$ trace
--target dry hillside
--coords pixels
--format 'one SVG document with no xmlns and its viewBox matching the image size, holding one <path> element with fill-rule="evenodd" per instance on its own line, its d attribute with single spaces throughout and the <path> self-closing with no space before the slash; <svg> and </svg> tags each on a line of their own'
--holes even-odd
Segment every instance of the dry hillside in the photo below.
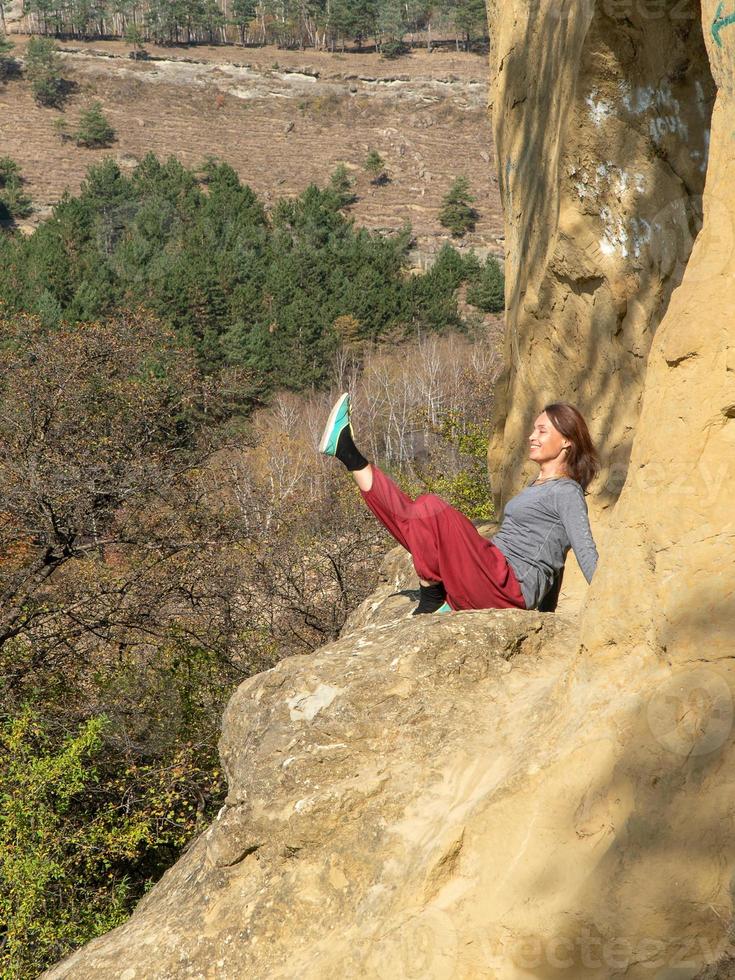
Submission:
<svg viewBox="0 0 735 980">
<path fill-rule="evenodd" d="M 122 166 L 131 167 L 150 149 L 162 157 L 173 153 L 191 167 L 213 153 L 228 162 L 267 202 L 300 192 L 311 180 L 322 183 L 341 161 L 356 175 L 359 199 L 352 209 L 356 222 L 372 228 L 395 229 L 410 220 L 417 237 L 419 263 L 449 236 L 437 221 L 441 198 L 457 174 L 469 176 L 481 216 L 475 232 L 464 240 L 481 254 L 491 251 L 502 256 L 502 218 L 487 108 L 486 58 L 452 51 L 417 51 L 392 63 L 374 54 L 338 54 L 230 47 L 147 48 L 154 60 L 139 62 L 128 58 L 129 46 L 121 42 L 74 42 L 60 42 L 67 77 L 78 84 L 64 111 L 72 129 L 81 109 L 97 97 L 119 138 L 108 150 L 88 150 L 60 140 L 52 126 L 60 112 L 35 105 L 26 81 L 13 81 L 0 90 L 0 139 L 4 151 L 21 163 L 31 197 L 41 210 L 25 224 L 30 229 L 67 188 L 76 192 L 89 164 L 112 152 Z M 369 148 L 376 148 L 386 161 L 391 183 L 375 188 L 361 167 Z M 17 56 L 22 59 L 28 37 L 14 34 Z"/>
</svg>

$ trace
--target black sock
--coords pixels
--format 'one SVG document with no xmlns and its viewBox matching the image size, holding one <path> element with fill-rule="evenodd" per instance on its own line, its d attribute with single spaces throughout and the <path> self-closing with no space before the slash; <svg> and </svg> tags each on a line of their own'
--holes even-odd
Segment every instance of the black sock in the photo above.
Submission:
<svg viewBox="0 0 735 980">
<path fill-rule="evenodd" d="M 362 456 L 355 446 L 352 437 L 349 424 L 344 426 L 339 436 L 335 452 L 335 456 L 351 471 L 359 470 L 365 468 L 368 464 L 368 460 Z"/>
<path fill-rule="evenodd" d="M 435 612 L 446 600 L 446 591 L 443 583 L 439 581 L 428 586 L 420 585 L 420 597 L 419 604 L 413 612 L 412 615 Z"/>
</svg>

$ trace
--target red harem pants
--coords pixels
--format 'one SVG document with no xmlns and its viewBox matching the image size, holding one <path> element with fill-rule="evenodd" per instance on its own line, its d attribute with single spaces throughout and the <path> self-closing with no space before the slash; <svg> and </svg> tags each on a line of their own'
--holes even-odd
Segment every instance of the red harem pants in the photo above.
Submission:
<svg viewBox="0 0 735 980">
<path fill-rule="evenodd" d="M 503 553 L 488 539 L 482 536 L 468 518 L 436 494 L 422 494 L 414 501 L 372 462 L 373 483 L 369 491 L 359 490 L 368 507 L 401 545 L 410 552 L 417 575 L 424 580 L 443 582 L 447 595 L 447 600 L 452 609 L 527 608 L 519 584 Z"/>
</svg>

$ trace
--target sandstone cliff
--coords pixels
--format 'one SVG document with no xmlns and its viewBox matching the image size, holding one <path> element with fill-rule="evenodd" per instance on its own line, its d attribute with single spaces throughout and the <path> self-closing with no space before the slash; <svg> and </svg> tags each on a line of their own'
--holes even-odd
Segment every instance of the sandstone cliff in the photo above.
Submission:
<svg viewBox="0 0 735 980">
<path fill-rule="evenodd" d="M 496 41 L 491 76 L 495 128 L 506 218 L 508 322 L 504 388 L 491 455 L 491 470 L 501 503 L 521 485 L 528 423 L 550 397 L 574 400 L 588 417 L 607 467 L 589 499 L 601 559 L 590 590 L 571 592 L 557 613 L 478 611 L 412 619 L 406 589 L 416 584 L 407 555 L 393 551 L 384 561 L 384 585 L 354 616 L 340 639 L 309 658 L 291 658 L 242 685 L 226 709 L 221 746 L 230 792 L 221 816 L 153 890 L 128 923 L 74 955 L 47 974 L 54 978 L 302 977 L 473 978 L 710 978 L 732 976 L 733 839 L 735 562 L 731 484 L 735 475 L 735 332 L 731 317 L 735 247 L 732 130 L 735 27 L 722 3 L 511 0 L 491 8 Z"/>
<path fill-rule="evenodd" d="M 415 576 L 408 556 L 398 547 L 384 559 L 381 588 L 354 613 L 341 638 L 310 657 L 291 657 L 242 685 L 227 707 L 221 749 L 230 791 L 219 818 L 146 898 L 128 923 L 78 952 L 48 974 L 52 978 L 141 980 L 179 978 L 370 978 L 679 977 L 694 974 L 659 970 L 712 961 L 726 949 L 732 780 L 728 745 L 733 714 L 727 677 L 704 666 L 678 675 L 645 653 L 629 651 L 603 665 L 577 650 L 577 622 L 559 614 L 493 610 L 413 618 Z M 676 723 L 681 702 L 691 711 L 687 723 Z"/>
</svg>

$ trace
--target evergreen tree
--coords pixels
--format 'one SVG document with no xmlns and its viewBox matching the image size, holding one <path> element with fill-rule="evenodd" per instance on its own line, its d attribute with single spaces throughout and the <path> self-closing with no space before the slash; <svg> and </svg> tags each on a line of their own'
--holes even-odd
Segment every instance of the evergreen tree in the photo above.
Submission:
<svg viewBox="0 0 735 980">
<path fill-rule="evenodd" d="M 126 43 L 131 45 L 133 49 L 130 56 L 136 58 L 148 57 L 144 45 L 144 36 L 138 24 L 131 20 L 123 31 L 123 39 Z"/>
<path fill-rule="evenodd" d="M 95 148 L 107 146 L 115 139 L 115 132 L 102 112 L 102 106 L 100 100 L 95 100 L 90 107 L 81 113 L 78 129 L 75 135 L 77 145 Z"/>
<path fill-rule="evenodd" d="M 26 74 L 30 82 L 34 98 L 40 105 L 52 107 L 60 107 L 64 101 L 65 87 L 61 74 L 61 63 L 54 41 L 47 37 L 33 37 L 29 40 L 26 50 L 25 68 Z"/>
<path fill-rule="evenodd" d="M 31 214 L 33 209 L 31 199 L 24 193 L 20 184 L 13 182 L 0 190 L 0 219 L 6 220 L 22 217 L 26 217 Z"/>
<path fill-rule="evenodd" d="M 468 288 L 466 297 L 468 303 L 481 309 L 486 312 L 498 313 L 503 311 L 505 307 L 504 286 L 504 274 L 497 260 L 492 256 L 488 256 L 479 274 Z"/>
<path fill-rule="evenodd" d="M 474 229 L 478 214 L 471 204 L 475 199 L 470 193 L 468 179 L 464 176 L 458 176 L 442 200 L 443 205 L 439 215 L 440 223 L 445 227 L 449 228 L 454 236 L 459 237 Z"/>
<path fill-rule="evenodd" d="M 332 174 L 330 178 L 330 187 L 335 193 L 339 200 L 339 207 L 344 207 L 355 202 L 356 196 L 353 191 L 354 180 L 347 169 L 345 165 L 341 163 L 337 167 Z"/>
<path fill-rule="evenodd" d="M 465 50 L 469 51 L 472 39 L 479 36 L 486 37 L 488 32 L 487 11 L 485 0 L 442 0 L 443 7 L 459 33 L 464 36 L 465 44 Z"/>
<path fill-rule="evenodd" d="M 371 176 L 371 183 L 378 185 L 386 183 L 388 178 L 385 168 L 385 162 L 376 150 L 371 149 L 366 158 L 364 164 L 364 168 Z"/>
<path fill-rule="evenodd" d="M 375 37 L 378 31 L 379 0 L 350 0 L 350 23 L 349 27 L 350 33 L 360 48 L 369 37 Z"/>
<path fill-rule="evenodd" d="M 20 168 L 15 160 L 8 156 L 0 157 L 0 188 L 6 186 L 9 181 L 17 180 L 21 180 L 21 173 Z"/>
<path fill-rule="evenodd" d="M 128 177 L 111 157 L 90 168 L 77 197 L 66 192 L 52 213 L 30 236 L 5 236 L 0 242 L 0 298 L 10 311 L 26 310 L 39 316 L 46 327 L 113 314 L 120 307 L 143 304 L 176 330 L 182 342 L 192 349 L 206 374 L 248 366 L 254 373 L 253 397 L 261 398 L 277 386 L 298 390 L 321 384 L 328 375 L 330 355 L 342 344 L 359 340 L 369 343 L 392 331 L 408 336 L 420 327 L 440 331 L 461 324 L 455 297 L 458 282 L 478 273 L 450 247 L 428 274 L 406 276 L 407 254 L 413 242 L 410 225 L 391 237 L 359 228 L 342 211 L 346 191 L 340 170 L 325 189 L 311 184 L 298 198 L 279 200 L 268 216 L 262 203 L 231 167 L 212 158 L 193 173 L 172 156 L 164 162 L 149 152 Z M 8 176 L 16 172 L 6 163 Z"/>
<path fill-rule="evenodd" d="M 0 34 L 0 81 L 3 81 L 11 75 L 15 62 L 10 53 L 15 46 L 13 42 L 9 41 L 4 34 Z M 0 0 L 0 8 L 2 5 L 2 0 Z"/>
<path fill-rule="evenodd" d="M 405 9 L 402 0 L 382 0 L 379 10 L 377 21 L 377 27 L 380 38 L 380 49 L 383 56 L 391 58 L 400 56 L 408 50 L 404 43 L 405 27 Z"/>
<path fill-rule="evenodd" d="M 30 198 L 26 196 L 22 188 L 23 178 L 18 163 L 11 158 L 6 156 L 0 158 L 0 220 L 11 220 L 20 217 L 27 217 L 32 211 L 32 206 Z"/>
<path fill-rule="evenodd" d="M 245 45 L 246 34 L 252 22 L 256 21 L 257 15 L 257 0 L 233 0 L 232 9 L 232 21 L 237 27 L 240 34 L 240 42 Z"/>
<path fill-rule="evenodd" d="M 331 0 L 329 16 L 326 26 L 330 41 L 331 50 L 334 51 L 336 44 L 339 42 L 344 52 L 346 39 L 352 36 L 354 23 L 352 0 Z"/>
</svg>

